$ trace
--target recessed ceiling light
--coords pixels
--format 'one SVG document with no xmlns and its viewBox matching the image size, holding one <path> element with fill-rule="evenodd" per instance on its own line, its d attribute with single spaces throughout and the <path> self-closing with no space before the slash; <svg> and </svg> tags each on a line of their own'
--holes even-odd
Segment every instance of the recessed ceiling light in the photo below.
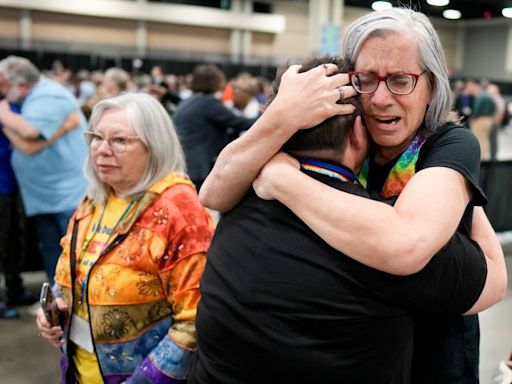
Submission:
<svg viewBox="0 0 512 384">
<path fill-rule="evenodd" d="M 434 6 L 445 6 L 449 4 L 449 0 L 427 0 L 427 3 Z"/>
<path fill-rule="evenodd" d="M 448 9 L 443 11 L 443 17 L 447 19 L 453 19 L 451 20 L 460 19 L 461 17 L 461 12 L 457 10 L 452 9 Z"/>
<path fill-rule="evenodd" d="M 371 8 L 376 11 L 381 10 L 390 9 L 393 7 L 391 3 L 387 1 L 376 1 L 372 3 Z"/>
<path fill-rule="evenodd" d="M 508 18 L 512 18 L 512 7 L 507 7 L 509 8 L 503 8 L 502 10 L 502 14 L 503 16 Z"/>
</svg>

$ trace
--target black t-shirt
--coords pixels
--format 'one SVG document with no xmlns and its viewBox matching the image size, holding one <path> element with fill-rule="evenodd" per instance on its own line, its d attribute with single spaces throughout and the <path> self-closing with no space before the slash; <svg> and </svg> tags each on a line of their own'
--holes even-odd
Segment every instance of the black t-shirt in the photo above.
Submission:
<svg viewBox="0 0 512 384">
<path fill-rule="evenodd" d="M 465 211 L 458 230 L 470 237 L 473 208 L 475 206 L 484 206 L 487 202 L 487 197 L 479 184 L 480 162 L 480 148 L 477 139 L 467 128 L 450 123 L 441 126 L 441 127 L 427 139 L 421 148 L 416 166 L 416 172 L 431 167 L 445 167 L 453 169 L 461 173 L 468 181 L 472 190 L 472 199 Z M 368 176 L 368 188 L 372 198 L 380 199 L 379 193 L 383 186 L 389 173 L 399 157 L 386 164 L 379 165 L 370 159 L 370 166 Z"/>
<path fill-rule="evenodd" d="M 423 384 L 474 384 L 478 383 L 479 345 L 479 328 L 477 316 L 455 316 L 449 317 L 445 315 L 436 317 L 428 316 L 415 317 L 415 341 L 413 371 L 413 383 Z M 455 236 L 469 237 L 471 233 L 471 225 L 474 206 L 486 205 L 487 201 L 485 194 L 479 184 L 480 160 L 480 148 L 477 140 L 471 132 L 464 127 L 448 123 L 441 127 L 427 139 L 420 151 L 416 167 L 416 173 L 428 167 L 445 167 L 453 169 L 461 173 L 468 181 L 472 190 L 472 199 L 464 213 Z M 371 161 L 368 179 L 368 184 L 372 198 L 377 196 L 397 158 L 389 163 L 381 166 Z M 453 252 L 453 256 L 460 257 L 465 254 Z M 461 278 L 456 275 L 454 279 Z"/>
<path fill-rule="evenodd" d="M 251 191 L 243 201 L 221 219 L 208 254 L 208 261 L 201 282 L 202 299 L 199 304 L 196 325 L 198 336 L 198 351 L 188 383 L 268 383 L 301 382 L 328 383 L 410 383 L 413 325 L 408 313 L 434 313 L 440 310 L 458 313 L 466 311 L 479 297 L 485 278 L 485 261 L 480 251 L 470 250 L 470 262 L 439 256 L 423 272 L 404 278 L 390 275 L 371 269 L 341 254 L 329 246 L 289 210 L 278 202 L 261 200 Z M 357 185 L 341 182 L 320 174 L 306 172 L 315 178 L 337 189 L 367 197 L 365 191 Z M 464 239 L 455 237 L 447 248 L 467 247 Z M 465 279 L 452 279 L 454 275 Z"/>
</svg>

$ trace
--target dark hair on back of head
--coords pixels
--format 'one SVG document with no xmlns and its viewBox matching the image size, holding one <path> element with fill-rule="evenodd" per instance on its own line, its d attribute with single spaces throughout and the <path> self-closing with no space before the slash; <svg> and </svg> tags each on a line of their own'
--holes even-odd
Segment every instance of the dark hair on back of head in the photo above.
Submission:
<svg viewBox="0 0 512 384">
<path fill-rule="evenodd" d="M 356 106 L 356 111 L 348 115 L 339 115 L 329 118 L 316 126 L 309 129 L 299 130 L 283 145 L 282 149 L 288 152 L 307 150 L 324 150 L 326 149 L 343 150 L 348 136 L 352 129 L 356 116 L 361 113 L 361 108 L 358 97 L 352 97 L 343 100 L 337 103 L 352 104 Z M 346 73 L 353 69 L 348 59 L 344 60 L 337 56 L 322 56 L 324 57 L 312 58 L 305 61 L 300 68 L 299 73 L 305 72 L 325 63 L 335 63 L 338 67 L 338 71 L 332 74 L 341 73 Z M 277 94 L 279 88 L 282 75 L 288 69 L 290 65 L 288 64 L 279 68 L 275 80 L 272 85 L 273 92 L 269 99 L 268 104 L 270 104 Z M 295 113 L 291 109 L 288 113 Z"/>
<path fill-rule="evenodd" d="M 212 64 L 200 64 L 193 70 L 192 77 L 191 90 L 196 93 L 201 92 L 207 94 L 212 94 L 220 90 L 224 86 L 225 82 L 225 75 L 216 65 Z"/>
</svg>

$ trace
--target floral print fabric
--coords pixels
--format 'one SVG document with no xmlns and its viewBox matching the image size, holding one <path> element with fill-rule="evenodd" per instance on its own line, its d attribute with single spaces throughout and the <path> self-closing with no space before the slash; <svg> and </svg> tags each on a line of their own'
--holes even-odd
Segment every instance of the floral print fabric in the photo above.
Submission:
<svg viewBox="0 0 512 384">
<path fill-rule="evenodd" d="M 201 206 L 194 188 L 188 178 L 177 174 L 171 174 L 151 188 L 141 199 L 134 214 L 118 224 L 108 243 L 115 242 L 119 236 L 126 236 L 121 242 L 100 256 L 90 271 L 87 287 L 88 308 L 95 349 L 105 381 L 111 383 L 128 379 L 132 375 L 146 374 L 148 378 L 157 376 L 170 383 L 177 379 L 184 379 L 196 344 L 195 325 L 196 307 L 200 297 L 199 282 L 206 260 L 205 256 L 213 234 L 213 223 L 206 209 Z M 96 207 L 87 199 L 81 203 L 70 222 L 67 235 L 62 240 L 63 251 L 57 266 L 55 278 L 69 304 L 72 302 L 70 263 L 70 242 L 73 225 L 78 225 L 76 250 L 81 248 Z M 154 368 L 148 371 L 148 364 Z M 166 364 L 167 359 L 173 364 Z"/>
</svg>

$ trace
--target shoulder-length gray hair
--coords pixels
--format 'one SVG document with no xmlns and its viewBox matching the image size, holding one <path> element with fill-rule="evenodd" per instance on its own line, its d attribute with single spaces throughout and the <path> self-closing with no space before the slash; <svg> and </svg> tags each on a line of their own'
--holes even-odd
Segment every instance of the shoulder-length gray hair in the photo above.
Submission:
<svg viewBox="0 0 512 384">
<path fill-rule="evenodd" d="M 125 111 L 130 127 L 146 146 L 148 153 L 147 164 L 140 180 L 127 195 L 132 196 L 144 192 L 151 186 L 172 172 L 185 172 L 185 162 L 183 152 L 173 124 L 170 117 L 161 104 L 150 95 L 142 93 L 129 93 L 101 101 L 94 107 L 90 120 L 90 131 L 95 130 L 105 111 L 114 109 Z M 90 152 L 85 165 L 85 175 L 89 182 L 87 196 L 96 203 L 100 204 L 105 202 L 111 188 L 100 180 L 94 169 L 91 158 Z"/>
<path fill-rule="evenodd" d="M 391 33 L 402 33 L 415 39 L 420 63 L 427 72 L 432 92 L 431 99 L 424 120 L 423 129 L 427 135 L 432 133 L 440 126 L 448 121 L 456 121 L 450 111 L 452 104 L 452 94 L 449 83 L 446 60 L 440 40 L 434 28 L 428 18 L 423 14 L 412 9 L 395 7 L 387 10 L 375 11 L 363 16 L 352 23 L 345 35 L 343 44 L 345 56 L 349 57 L 354 65 L 362 46 L 369 37 L 378 36 L 385 36 Z"/>
</svg>

